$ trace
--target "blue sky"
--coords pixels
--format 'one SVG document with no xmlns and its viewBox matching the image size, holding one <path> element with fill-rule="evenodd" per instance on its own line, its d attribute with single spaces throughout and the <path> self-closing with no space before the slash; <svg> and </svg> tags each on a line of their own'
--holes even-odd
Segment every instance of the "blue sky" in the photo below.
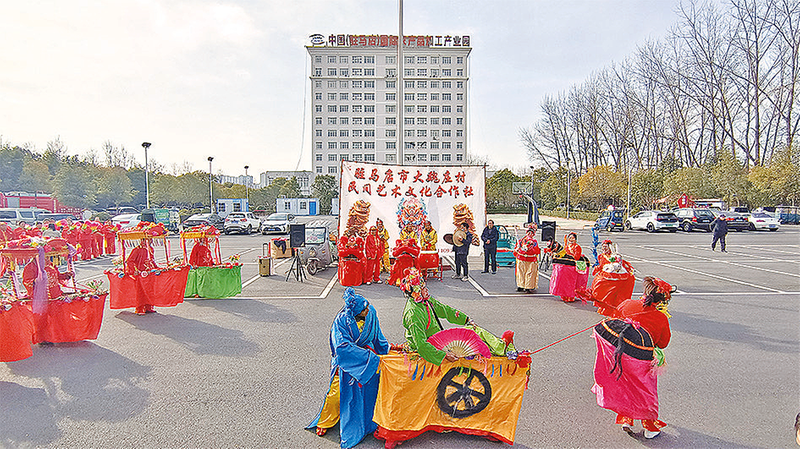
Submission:
<svg viewBox="0 0 800 449">
<path fill-rule="evenodd" d="M 310 169 L 310 123 L 303 134 L 304 93 L 308 86 L 308 57 L 304 48 L 310 34 L 396 34 L 398 25 L 396 0 L 206 1 L 115 0 L 111 1 L 54 0 L 6 2 L 0 12 L 0 26 L 4 35 L 0 77 L 0 139 L 13 144 L 29 143 L 40 150 L 59 135 L 71 154 L 82 154 L 91 148 L 99 152 L 104 141 L 124 146 L 143 162 L 142 141 L 153 142 L 148 154 L 167 168 L 188 163 L 195 169 L 207 169 L 207 156 L 214 156 L 214 172 L 241 175 L 248 164 L 250 171 Z M 499 167 L 527 167 L 529 163 L 517 133 L 536 122 L 542 97 L 567 90 L 598 70 L 625 59 L 649 39 L 661 39 L 675 23 L 678 0 L 577 0 L 555 1 L 521 0 L 404 0 L 404 35 L 471 35 L 470 151 Z"/>
</svg>

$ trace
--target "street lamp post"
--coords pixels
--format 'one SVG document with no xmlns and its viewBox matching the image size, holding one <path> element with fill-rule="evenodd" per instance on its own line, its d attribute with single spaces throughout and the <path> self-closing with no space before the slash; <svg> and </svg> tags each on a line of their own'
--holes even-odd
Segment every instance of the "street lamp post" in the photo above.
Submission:
<svg viewBox="0 0 800 449">
<path fill-rule="evenodd" d="M 212 166 L 212 162 L 214 158 L 215 157 L 208 157 L 209 165 L 209 187 L 210 209 L 210 213 L 214 214 L 213 192 L 213 183 Z"/>
<path fill-rule="evenodd" d="M 249 188 L 248 183 L 249 185 L 248 171 L 249 167 L 250 166 L 246 165 L 244 166 L 245 172 L 245 184 L 246 190 L 247 210 L 245 211 L 249 211 Z"/>
<path fill-rule="evenodd" d="M 150 203 L 149 180 L 149 170 L 147 150 L 152 144 L 148 142 L 143 142 L 142 147 L 144 148 L 145 156 L 145 173 L 146 195 L 146 208 L 149 209 L 150 207 Z"/>
<path fill-rule="evenodd" d="M 570 179 L 569 158 L 566 158 L 565 163 L 566 163 L 567 173 L 567 187 L 566 208 L 566 218 L 569 219 L 570 213 Z"/>
</svg>

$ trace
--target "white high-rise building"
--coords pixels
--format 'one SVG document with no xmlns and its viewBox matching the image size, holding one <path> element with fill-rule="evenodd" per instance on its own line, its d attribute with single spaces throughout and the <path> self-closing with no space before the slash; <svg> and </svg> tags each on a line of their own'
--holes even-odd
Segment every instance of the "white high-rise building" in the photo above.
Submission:
<svg viewBox="0 0 800 449">
<path fill-rule="evenodd" d="M 398 108 L 402 107 L 405 164 L 442 165 L 465 163 L 467 151 L 467 117 L 470 41 L 469 36 L 404 36 L 402 100 L 398 98 L 397 36 L 381 35 L 332 35 L 327 39 L 318 34 L 311 36 L 311 45 L 306 47 L 311 60 L 312 171 L 315 175 L 328 174 L 339 176 L 340 160 L 386 163 L 398 163 Z"/>
</svg>

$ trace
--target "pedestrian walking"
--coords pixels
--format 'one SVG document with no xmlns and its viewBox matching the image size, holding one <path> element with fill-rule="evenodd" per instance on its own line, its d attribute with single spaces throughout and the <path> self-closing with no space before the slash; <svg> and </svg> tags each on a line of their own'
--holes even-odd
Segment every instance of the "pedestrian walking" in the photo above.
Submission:
<svg viewBox="0 0 800 449">
<path fill-rule="evenodd" d="M 728 225 L 724 214 L 719 214 L 711 224 L 713 232 L 713 239 L 711 245 L 712 251 L 715 251 L 716 245 L 719 240 L 721 252 L 726 252 L 726 236 L 728 232 Z"/>
<path fill-rule="evenodd" d="M 496 274 L 497 270 L 497 263 L 496 259 L 497 247 L 497 242 L 499 238 L 499 232 L 494 226 L 493 220 L 488 220 L 487 225 L 482 233 L 481 238 L 484 244 L 484 269 L 481 273 L 488 273 L 491 265 L 492 274 Z"/>
<path fill-rule="evenodd" d="M 468 265 L 467 261 L 470 245 L 473 241 L 473 236 L 469 229 L 469 223 L 463 222 L 453 234 L 453 250 L 455 257 L 455 272 L 454 279 L 460 279 L 463 281 L 469 281 Z M 473 244 L 478 245 L 477 239 Z"/>
</svg>

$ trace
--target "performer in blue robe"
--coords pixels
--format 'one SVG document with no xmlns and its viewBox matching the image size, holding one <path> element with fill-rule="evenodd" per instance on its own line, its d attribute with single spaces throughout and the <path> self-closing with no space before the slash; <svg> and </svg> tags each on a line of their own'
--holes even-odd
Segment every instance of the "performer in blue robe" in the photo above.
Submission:
<svg viewBox="0 0 800 449">
<path fill-rule="evenodd" d="M 373 416 L 379 384 L 378 370 L 380 359 L 378 355 L 387 353 L 390 345 L 381 331 L 376 311 L 363 296 L 356 294 L 353 288 L 347 288 L 343 296 L 345 305 L 333 321 L 330 334 L 331 362 L 330 387 L 319 413 L 306 429 L 314 431 L 321 437 L 340 420 L 340 442 L 342 448 L 351 448 L 360 442 L 367 434 L 375 431 L 377 427 L 373 420 Z"/>
</svg>

